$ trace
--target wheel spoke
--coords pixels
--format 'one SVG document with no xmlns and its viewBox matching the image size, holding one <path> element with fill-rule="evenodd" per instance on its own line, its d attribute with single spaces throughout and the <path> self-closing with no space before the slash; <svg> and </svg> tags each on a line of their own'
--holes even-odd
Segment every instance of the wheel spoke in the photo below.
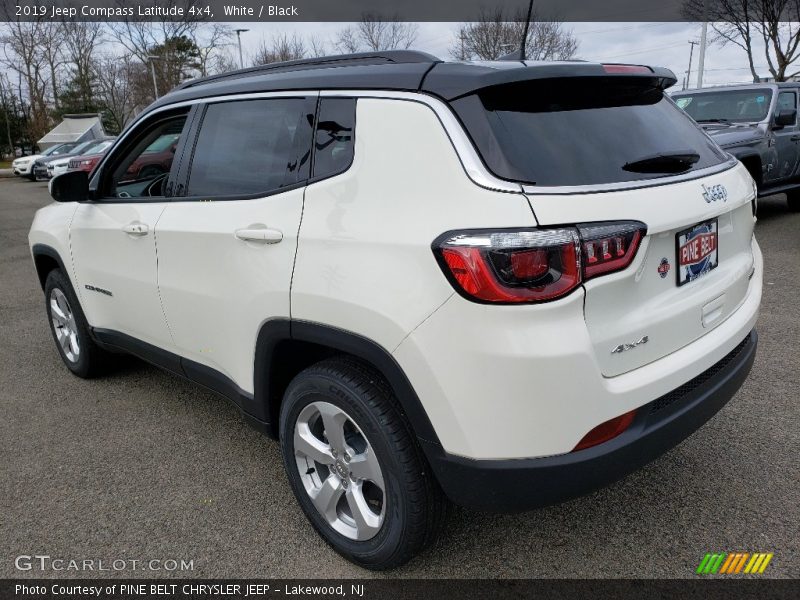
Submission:
<svg viewBox="0 0 800 600">
<path fill-rule="evenodd" d="M 56 299 L 57 303 L 61 310 L 64 317 L 68 319 L 71 315 L 71 311 L 68 303 L 65 296 L 60 293 L 56 295 Z"/>
<path fill-rule="evenodd" d="M 310 494 L 311 500 L 322 515 L 327 519 L 329 523 L 334 523 L 338 518 L 336 507 L 339 500 L 344 490 L 339 479 L 335 476 L 331 475 L 325 480 L 320 488 L 314 493 Z"/>
<path fill-rule="evenodd" d="M 58 340 L 64 353 L 67 355 L 71 353 L 70 344 L 70 337 L 68 333 L 64 332 L 61 336 L 59 336 Z"/>
<path fill-rule="evenodd" d="M 382 478 L 379 463 L 371 447 L 367 447 L 364 453 L 358 454 L 352 458 L 349 465 L 351 473 L 358 479 L 368 480 L 376 484 L 382 489 Z"/>
<path fill-rule="evenodd" d="M 353 518 L 356 522 L 357 534 L 359 540 L 372 538 L 376 534 L 380 527 L 381 521 L 380 516 L 374 513 L 369 506 L 364 496 L 360 485 L 353 485 L 346 491 L 346 499 L 350 508 Z"/>
<path fill-rule="evenodd" d="M 307 423 L 298 423 L 295 431 L 294 442 L 295 452 L 300 454 L 318 463 L 329 465 L 333 464 L 334 460 L 330 446 L 312 434 Z"/>
<path fill-rule="evenodd" d="M 335 406 L 331 404 L 325 403 L 318 407 L 325 429 L 325 434 L 331 447 L 338 452 L 342 453 L 346 451 L 346 444 L 344 432 L 344 426 L 348 419 L 345 413 Z"/>
<path fill-rule="evenodd" d="M 79 352 L 79 347 L 78 342 L 77 335 L 73 330 L 68 337 L 69 341 L 69 345 L 71 349 L 72 355 L 77 356 Z"/>
<path fill-rule="evenodd" d="M 62 326 L 66 326 L 68 323 L 68 319 L 59 305 L 55 297 L 51 299 L 50 305 L 52 317 Z"/>
</svg>

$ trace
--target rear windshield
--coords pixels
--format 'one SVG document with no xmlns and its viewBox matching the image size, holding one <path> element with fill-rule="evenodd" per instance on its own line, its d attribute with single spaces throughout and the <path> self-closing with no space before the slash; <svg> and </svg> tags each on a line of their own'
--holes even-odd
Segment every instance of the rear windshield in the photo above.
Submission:
<svg viewBox="0 0 800 600">
<path fill-rule="evenodd" d="M 668 176 L 718 165 L 726 160 L 726 155 L 659 89 L 637 79 L 617 77 L 587 80 L 575 78 L 539 80 L 495 87 L 454 101 L 452 105 L 463 122 L 488 168 L 501 178 L 544 186 L 574 186 L 624 182 Z"/>
</svg>

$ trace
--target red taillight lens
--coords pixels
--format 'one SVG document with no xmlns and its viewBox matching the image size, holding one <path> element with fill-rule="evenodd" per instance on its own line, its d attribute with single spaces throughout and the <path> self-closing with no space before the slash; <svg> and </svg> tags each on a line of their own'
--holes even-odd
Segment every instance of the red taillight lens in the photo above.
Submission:
<svg viewBox="0 0 800 600">
<path fill-rule="evenodd" d="M 652 69 L 646 66 L 639 65 L 619 64 L 602 64 L 603 67 L 606 73 L 613 74 L 651 74 L 653 73 Z"/>
<path fill-rule="evenodd" d="M 579 225 L 585 279 L 621 270 L 629 266 L 635 256 L 646 229 L 643 223 L 636 222 L 624 222 L 620 223 Z"/>
<path fill-rule="evenodd" d="M 635 417 L 636 410 L 634 410 L 609 420 L 601 424 L 594 428 L 582 438 L 573 450 L 573 452 L 585 449 L 608 441 L 616 437 L 625 431 L 632 423 Z"/>
<path fill-rule="evenodd" d="M 510 231 L 467 232 L 450 236 L 433 247 L 446 273 L 461 293 L 471 299 L 489 303 L 519 303 L 548 301 L 565 295 L 579 285 L 581 279 L 578 237 L 576 230 L 569 228 Z"/>
<path fill-rule="evenodd" d="M 458 291 L 469 299 L 481 302 L 506 304 L 543 302 L 563 297 L 579 286 L 584 279 L 626 268 L 632 261 L 646 230 L 644 224 L 637 222 L 586 224 L 564 228 L 484 231 L 467 231 L 447 234 L 432 246 L 445 273 Z"/>
</svg>

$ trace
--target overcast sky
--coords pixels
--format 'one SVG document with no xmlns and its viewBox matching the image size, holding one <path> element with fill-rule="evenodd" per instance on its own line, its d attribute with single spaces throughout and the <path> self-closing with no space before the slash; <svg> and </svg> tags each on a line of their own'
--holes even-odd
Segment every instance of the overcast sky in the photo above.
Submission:
<svg viewBox="0 0 800 600">
<path fill-rule="evenodd" d="M 592 23 L 565 23 L 564 28 L 572 30 L 579 41 L 578 58 L 595 61 L 625 62 L 665 66 L 673 70 L 678 78 L 678 87 L 682 82 L 689 64 L 690 40 L 700 40 L 701 25 L 696 23 L 630 23 L 596 22 Z M 735 45 L 722 46 L 710 44 L 706 56 L 704 84 L 709 85 L 751 81 L 745 52 Z M 346 24 L 340 23 L 240 23 L 231 26 L 251 30 L 241 35 L 246 63 L 248 54 L 252 54 L 262 39 L 277 33 L 285 32 L 330 39 Z M 419 23 L 418 37 L 414 48 L 426 51 L 445 59 L 449 59 L 449 49 L 453 41 L 457 23 Z M 769 75 L 761 46 L 756 51 L 756 65 L 760 76 Z M 695 46 L 692 68 L 691 87 L 696 86 L 699 46 Z"/>
</svg>

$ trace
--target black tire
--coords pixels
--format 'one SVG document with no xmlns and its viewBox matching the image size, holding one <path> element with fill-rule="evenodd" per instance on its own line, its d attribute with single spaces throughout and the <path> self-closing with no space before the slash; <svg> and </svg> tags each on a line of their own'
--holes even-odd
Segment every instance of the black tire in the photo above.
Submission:
<svg viewBox="0 0 800 600">
<path fill-rule="evenodd" d="M 370 368 L 351 358 L 331 358 L 308 368 L 295 377 L 286 390 L 280 413 L 280 432 L 282 455 L 291 487 L 301 507 L 315 529 L 335 551 L 354 563 L 371 570 L 386 570 L 405 563 L 435 540 L 445 521 L 448 503 L 432 473 L 409 425 L 400 411 L 398 402 L 386 381 Z M 294 432 L 297 419 L 310 404 L 319 401 L 331 404 L 344 411 L 373 449 L 378 461 L 385 485 L 383 521 L 373 538 L 362 541 L 352 539 L 335 530 L 316 508 L 304 486 L 295 454 Z"/>
<path fill-rule="evenodd" d="M 800 190 L 793 190 L 786 193 L 787 201 L 787 206 L 791 212 L 800 212 Z"/>
<path fill-rule="evenodd" d="M 47 276 L 45 286 L 45 298 L 48 321 L 56 347 L 64 363 L 71 372 L 81 378 L 93 378 L 102 374 L 108 365 L 109 355 L 97 345 L 91 337 L 86 319 L 76 295 L 67 277 L 58 269 L 53 269 Z M 72 320 L 79 350 L 76 357 L 69 357 L 60 342 L 54 321 L 51 301 L 57 289 L 66 299 L 72 315 Z"/>
</svg>

